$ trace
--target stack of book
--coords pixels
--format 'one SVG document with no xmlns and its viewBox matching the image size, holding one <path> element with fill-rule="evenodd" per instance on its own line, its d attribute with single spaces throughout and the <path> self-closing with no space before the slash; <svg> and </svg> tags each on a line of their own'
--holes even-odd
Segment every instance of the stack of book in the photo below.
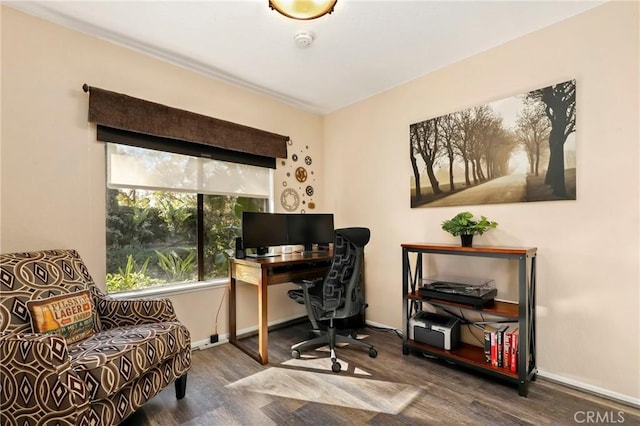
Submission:
<svg viewBox="0 0 640 426">
<path fill-rule="evenodd" d="M 484 347 L 485 361 L 496 367 L 504 368 L 516 373 L 517 369 L 519 330 L 517 325 L 501 324 L 494 325 L 486 325 L 484 331 Z"/>
</svg>

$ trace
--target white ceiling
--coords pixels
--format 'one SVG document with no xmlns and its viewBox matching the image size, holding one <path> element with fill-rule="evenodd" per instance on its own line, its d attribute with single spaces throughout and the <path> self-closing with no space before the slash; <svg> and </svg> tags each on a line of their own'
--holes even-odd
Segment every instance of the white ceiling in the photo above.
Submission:
<svg viewBox="0 0 640 426">
<path fill-rule="evenodd" d="M 312 21 L 297 21 L 287 18 L 268 8 L 268 0 L 203 1 L 20 1 L 3 3 L 17 9 L 148 54 L 239 86 L 246 87 L 303 109 L 322 114 L 334 111 L 466 58 L 587 10 L 604 2 L 582 0 L 562 1 L 558 0 L 462 1 L 392 1 L 338 0 L 334 13 Z M 293 39 L 297 30 L 311 30 L 316 36 L 310 48 L 297 48 Z"/>
</svg>

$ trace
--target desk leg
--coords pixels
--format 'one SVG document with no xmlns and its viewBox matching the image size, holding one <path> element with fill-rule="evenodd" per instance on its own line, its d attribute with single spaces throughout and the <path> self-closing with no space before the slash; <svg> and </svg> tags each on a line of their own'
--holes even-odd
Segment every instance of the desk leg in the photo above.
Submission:
<svg viewBox="0 0 640 426">
<path fill-rule="evenodd" d="M 268 277 L 267 269 L 263 267 L 260 281 L 258 285 L 258 322 L 259 320 L 258 329 L 258 351 L 260 364 L 268 364 L 268 305 L 267 301 Z"/>
<path fill-rule="evenodd" d="M 229 339 L 230 343 L 235 344 L 237 343 L 236 332 L 237 332 L 236 327 L 236 280 L 232 271 L 233 266 L 231 261 L 229 263 Z"/>
</svg>

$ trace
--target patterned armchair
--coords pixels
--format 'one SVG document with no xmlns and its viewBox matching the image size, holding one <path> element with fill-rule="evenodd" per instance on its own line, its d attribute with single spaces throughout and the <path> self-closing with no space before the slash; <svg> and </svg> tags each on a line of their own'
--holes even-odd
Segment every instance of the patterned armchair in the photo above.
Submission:
<svg viewBox="0 0 640 426">
<path fill-rule="evenodd" d="M 155 299 L 117 300 L 107 296 L 96 287 L 83 261 L 75 250 L 53 250 L 0 255 L 0 425 L 116 425 L 174 381 L 178 400 L 185 396 L 187 372 L 191 364 L 190 334 L 177 319 L 170 300 Z M 88 336 L 64 337 L 56 332 L 35 333 L 33 327 L 34 306 L 58 299 L 69 299 L 80 292 L 86 296 L 84 305 L 88 312 L 82 323 L 89 324 Z M 61 323 L 60 312 L 75 316 L 77 308 L 64 305 L 61 311 L 44 309 L 44 321 L 54 317 Z M 66 326 L 75 333 L 77 325 Z"/>
</svg>

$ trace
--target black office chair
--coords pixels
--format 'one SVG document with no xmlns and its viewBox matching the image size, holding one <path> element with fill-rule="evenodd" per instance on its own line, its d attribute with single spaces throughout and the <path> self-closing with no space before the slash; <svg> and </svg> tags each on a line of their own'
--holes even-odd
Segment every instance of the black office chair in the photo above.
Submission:
<svg viewBox="0 0 640 426">
<path fill-rule="evenodd" d="M 337 333 L 334 320 L 349 318 L 362 314 L 365 307 L 362 278 L 364 247 L 370 240 L 370 230 L 366 228 L 345 228 L 335 230 L 334 252 L 331 266 L 326 278 L 297 282 L 302 288 L 303 292 L 302 296 L 305 304 L 308 316 L 312 324 L 315 338 L 296 344 L 291 347 L 293 358 L 300 358 L 301 351 L 308 348 L 329 345 L 332 364 L 332 371 L 337 373 L 341 370 L 341 366 L 337 359 L 335 349 L 337 343 L 345 343 L 369 349 L 369 357 L 376 358 L 377 350 L 371 345 L 356 339 L 356 333 L 346 336 Z M 288 294 L 294 299 L 300 300 L 300 290 L 291 290 Z M 329 321 L 325 331 L 321 330 L 319 323 Z"/>
</svg>

